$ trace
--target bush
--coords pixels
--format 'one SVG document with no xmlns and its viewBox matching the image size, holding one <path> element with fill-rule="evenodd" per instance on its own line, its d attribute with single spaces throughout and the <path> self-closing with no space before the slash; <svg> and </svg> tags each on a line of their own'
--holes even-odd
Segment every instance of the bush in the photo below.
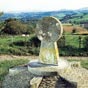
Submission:
<svg viewBox="0 0 88 88">
<path fill-rule="evenodd" d="M 31 47 L 40 47 L 41 41 L 36 37 L 38 36 L 33 36 L 29 41 L 31 45 Z"/>
<path fill-rule="evenodd" d="M 66 42 L 65 36 L 62 36 L 57 42 L 58 47 L 64 47 Z"/>
<path fill-rule="evenodd" d="M 83 44 L 85 49 L 88 50 L 88 37 L 87 35 L 84 39 Z"/>
<path fill-rule="evenodd" d="M 37 48 L 30 48 L 28 52 L 29 53 L 33 55 L 39 55 L 39 52 L 40 48 L 39 47 Z"/>
<path fill-rule="evenodd" d="M 7 46 L 5 47 L 6 46 L 1 46 L 0 49 L 0 54 L 9 54 L 8 47 Z"/>
<path fill-rule="evenodd" d="M 73 34 L 77 32 L 76 28 L 73 28 L 72 33 Z"/>
<path fill-rule="evenodd" d="M 10 47 L 8 51 L 14 55 L 21 55 L 22 53 L 19 49 L 13 48 L 11 46 L 11 49 Z"/>
<path fill-rule="evenodd" d="M 21 40 L 19 41 L 17 41 L 10 44 L 10 46 L 16 45 L 17 46 L 25 46 L 25 44 L 26 42 Z"/>
</svg>

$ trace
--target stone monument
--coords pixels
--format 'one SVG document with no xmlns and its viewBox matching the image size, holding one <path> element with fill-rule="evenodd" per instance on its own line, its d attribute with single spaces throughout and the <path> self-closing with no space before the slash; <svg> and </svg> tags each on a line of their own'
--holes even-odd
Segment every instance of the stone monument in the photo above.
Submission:
<svg viewBox="0 0 88 88">
<path fill-rule="evenodd" d="M 60 39 L 61 36 L 63 32 L 63 30 L 62 26 L 60 22 L 57 18 L 53 17 L 45 17 L 43 18 L 38 22 L 36 27 L 36 31 L 35 31 L 38 37 L 41 41 L 41 45 L 40 49 L 39 60 L 41 63 L 48 64 L 57 64 L 59 57 L 59 55 L 57 45 L 57 40 Z"/>
<path fill-rule="evenodd" d="M 30 62 L 28 67 L 29 71 L 33 73 L 33 74 L 40 75 L 45 75 L 43 76 L 48 75 L 54 74 L 57 70 L 59 55 L 57 44 L 57 40 L 61 38 L 63 31 L 62 25 L 61 23 L 57 18 L 53 17 L 46 17 L 42 18 L 42 19 L 37 22 L 39 23 L 37 23 L 35 32 L 38 38 L 41 40 L 41 44 L 39 56 L 39 60 L 36 62 Z"/>
</svg>

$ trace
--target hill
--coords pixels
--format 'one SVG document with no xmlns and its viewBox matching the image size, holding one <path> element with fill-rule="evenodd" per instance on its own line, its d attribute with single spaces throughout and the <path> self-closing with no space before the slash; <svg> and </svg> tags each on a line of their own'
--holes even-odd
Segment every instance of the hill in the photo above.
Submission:
<svg viewBox="0 0 88 88">
<path fill-rule="evenodd" d="M 43 12 L 24 12 L 14 13 L 16 12 L 10 13 L 4 13 L 4 15 L 0 17 L 0 21 L 7 20 L 5 19 L 12 18 L 16 18 L 21 20 L 24 21 L 34 20 L 37 19 L 37 20 L 43 17 L 48 16 L 54 16 L 58 18 L 64 23 L 69 23 L 67 22 L 74 23 L 79 23 L 83 21 L 88 21 L 88 8 L 81 8 L 83 9 L 73 10 L 63 10 L 57 11 Z"/>
<path fill-rule="evenodd" d="M 75 28 L 76 32 L 77 33 L 84 32 L 88 32 L 85 28 L 78 26 L 67 25 L 63 25 L 63 27 L 64 31 L 68 33 L 72 33 L 72 32 Z"/>
</svg>

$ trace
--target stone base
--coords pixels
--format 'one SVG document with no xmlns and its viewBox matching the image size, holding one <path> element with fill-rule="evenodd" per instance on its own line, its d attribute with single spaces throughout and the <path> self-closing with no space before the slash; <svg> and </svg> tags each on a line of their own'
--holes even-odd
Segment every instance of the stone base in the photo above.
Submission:
<svg viewBox="0 0 88 88">
<path fill-rule="evenodd" d="M 31 86 L 29 82 L 30 82 L 30 80 L 35 76 L 33 75 L 28 71 L 26 69 L 25 71 L 21 71 L 13 75 L 14 74 L 8 74 L 3 81 L 2 86 L 3 87 L 0 87 L 1 88 L 30 88 L 30 86 Z"/>
<path fill-rule="evenodd" d="M 37 62 L 30 62 L 28 65 L 28 71 L 37 76 L 56 76 L 57 74 L 57 70 L 58 66 L 57 65 L 49 64 L 44 64 Z"/>
<path fill-rule="evenodd" d="M 23 66 L 16 66 L 18 67 L 10 68 L 9 71 L 9 75 L 14 75 L 24 71 L 27 71 L 27 67 Z"/>
<path fill-rule="evenodd" d="M 48 64 L 44 64 L 40 63 L 37 61 L 30 62 L 28 65 L 24 66 L 19 66 L 14 68 L 10 68 L 9 70 L 9 74 L 6 76 L 4 81 L 3 82 L 3 87 L 1 88 L 31 88 L 29 87 L 34 88 L 38 88 L 36 87 L 41 88 L 87 88 L 88 86 L 88 79 L 87 81 L 88 75 L 88 70 L 85 69 L 80 66 L 79 67 L 79 62 L 71 62 L 69 63 L 63 60 L 59 60 L 59 61 L 58 65 Z M 53 86 L 50 84 L 54 84 Z M 44 87 L 42 86 L 43 84 L 44 86 Z M 48 85 L 49 87 L 46 86 Z M 52 80 L 53 78 L 53 82 Z M 30 85 L 29 83 L 30 81 Z"/>
</svg>

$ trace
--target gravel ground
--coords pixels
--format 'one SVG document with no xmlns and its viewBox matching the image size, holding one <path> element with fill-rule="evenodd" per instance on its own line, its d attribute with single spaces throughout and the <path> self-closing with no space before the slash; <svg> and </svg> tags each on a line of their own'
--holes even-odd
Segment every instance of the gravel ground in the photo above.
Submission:
<svg viewBox="0 0 88 88">
<path fill-rule="evenodd" d="M 67 81 L 61 77 L 57 76 L 53 76 L 55 77 L 43 77 L 43 79 L 39 86 L 39 88 L 76 88 L 77 86 L 78 85 L 74 85 L 74 84 Z"/>
<path fill-rule="evenodd" d="M 58 77 L 56 76 L 52 77 L 43 77 L 43 79 L 39 86 L 39 88 L 55 88 L 56 81 L 58 80 Z"/>
<path fill-rule="evenodd" d="M 77 82 L 77 88 L 88 88 L 88 70 L 84 68 L 78 67 L 71 67 L 73 68 L 69 68 L 58 72 L 59 75 L 68 80 L 75 82 Z"/>
</svg>

